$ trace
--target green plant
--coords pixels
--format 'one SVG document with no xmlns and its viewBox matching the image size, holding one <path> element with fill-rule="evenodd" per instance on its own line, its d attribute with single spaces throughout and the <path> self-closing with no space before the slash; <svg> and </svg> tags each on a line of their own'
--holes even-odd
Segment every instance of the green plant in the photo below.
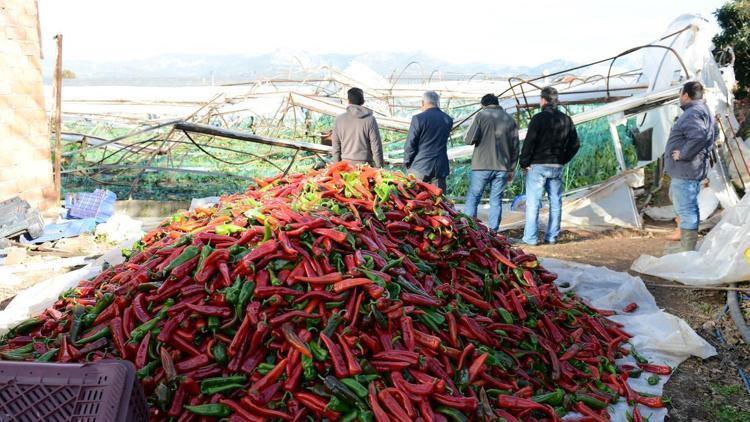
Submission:
<svg viewBox="0 0 750 422">
<path fill-rule="evenodd" d="M 737 98 L 750 98 L 750 0 L 733 0 L 726 3 L 714 12 L 722 31 L 712 39 L 719 52 L 729 45 L 733 48 L 735 56 L 734 71 L 738 85 Z"/>
</svg>

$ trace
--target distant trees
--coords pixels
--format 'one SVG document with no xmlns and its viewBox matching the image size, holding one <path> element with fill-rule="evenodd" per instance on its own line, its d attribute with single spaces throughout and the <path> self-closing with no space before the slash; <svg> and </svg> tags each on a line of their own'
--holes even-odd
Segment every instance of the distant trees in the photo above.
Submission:
<svg viewBox="0 0 750 422">
<path fill-rule="evenodd" d="M 62 76 L 61 74 L 62 79 L 76 79 L 76 75 L 73 71 L 66 69 L 65 68 L 62 72 Z"/>
<path fill-rule="evenodd" d="M 714 12 L 719 24 L 722 28 L 722 32 L 715 36 L 713 40 L 718 52 L 728 46 L 733 48 L 735 56 L 734 69 L 739 88 L 736 94 L 736 98 L 750 98 L 750 0 L 730 0 Z"/>
</svg>

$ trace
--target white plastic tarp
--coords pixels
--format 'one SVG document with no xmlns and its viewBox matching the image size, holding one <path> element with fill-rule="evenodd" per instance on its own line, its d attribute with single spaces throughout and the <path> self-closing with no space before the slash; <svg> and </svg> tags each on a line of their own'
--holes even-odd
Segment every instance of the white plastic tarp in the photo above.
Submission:
<svg viewBox="0 0 750 422">
<path fill-rule="evenodd" d="M 716 355 L 716 350 L 702 338 L 683 320 L 660 309 L 640 278 L 605 268 L 552 259 L 544 259 L 543 264 L 547 269 L 558 274 L 557 284 L 561 291 L 572 291 L 593 307 L 618 312 L 609 318 L 624 325 L 624 330 L 634 336 L 629 340 L 639 353 L 654 363 L 676 367 L 692 355 L 704 359 Z M 639 378 L 631 378 L 627 381 L 635 391 L 647 394 L 661 395 L 669 376 L 660 376 L 660 382 L 653 386 L 647 384 L 646 375 Z M 626 422 L 626 412 L 632 411 L 623 398 L 615 405 L 608 408 L 613 422 Z M 667 409 L 654 409 L 638 405 L 641 414 L 652 422 L 662 422 L 667 414 Z M 639 306 L 634 312 L 624 314 L 621 310 L 627 305 L 634 302 Z M 628 364 L 637 366 L 632 356 L 617 361 L 618 365 Z"/>
<path fill-rule="evenodd" d="M 659 258 L 643 255 L 634 262 L 631 269 L 638 272 L 671 280 L 685 284 L 702 286 L 722 284 L 750 280 L 750 267 L 744 259 L 744 253 L 750 246 L 750 195 L 745 195 L 738 205 L 724 211 L 722 219 L 709 233 L 704 239 L 697 251 L 684 252 L 666 255 Z"/>
</svg>

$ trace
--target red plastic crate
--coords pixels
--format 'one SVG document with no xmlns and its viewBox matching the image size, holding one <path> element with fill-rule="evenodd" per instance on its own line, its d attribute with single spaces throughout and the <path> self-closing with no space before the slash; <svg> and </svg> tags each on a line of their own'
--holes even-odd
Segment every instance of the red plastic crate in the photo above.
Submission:
<svg viewBox="0 0 750 422">
<path fill-rule="evenodd" d="M 39 421 L 60 422 L 104 422 L 147 421 L 148 414 L 143 390 L 135 375 L 135 368 L 131 362 L 118 360 L 106 360 L 90 364 L 66 364 L 0 361 L 0 422 L 35 422 Z"/>
</svg>

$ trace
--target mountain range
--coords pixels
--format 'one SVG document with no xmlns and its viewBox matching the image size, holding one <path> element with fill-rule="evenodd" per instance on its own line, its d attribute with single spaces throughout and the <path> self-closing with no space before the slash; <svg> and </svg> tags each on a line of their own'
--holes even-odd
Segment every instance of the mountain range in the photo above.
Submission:
<svg viewBox="0 0 750 422">
<path fill-rule="evenodd" d="M 363 64 L 385 77 L 402 74 L 402 77 L 428 76 L 437 70 L 443 78 L 471 75 L 479 73 L 492 76 L 536 75 L 572 67 L 575 63 L 560 59 L 533 66 L 506 66 L 483 63 L 453 63 L 421 53 L 375 53 L 353 54 L 328 54 L 316 55 L 305 52 L 278 50 L 271 53 L 259 55 L 168 54 L 143 59 L 123 61 L 64 60 L 64 69 L 72 71 L 77 77 L 65 81 L 65 85 L 126 85 L 159 86 L 202 85 L 238 83 L 265 77 L 292 77 L 299 74 L 303 68 L 313 72 L 323 66 L 344 69 L 354 62 Z M 44 81 L 50 81 L 54 72 L 54 57 L 46 57 L 43 63 Z"/>
</svg>

